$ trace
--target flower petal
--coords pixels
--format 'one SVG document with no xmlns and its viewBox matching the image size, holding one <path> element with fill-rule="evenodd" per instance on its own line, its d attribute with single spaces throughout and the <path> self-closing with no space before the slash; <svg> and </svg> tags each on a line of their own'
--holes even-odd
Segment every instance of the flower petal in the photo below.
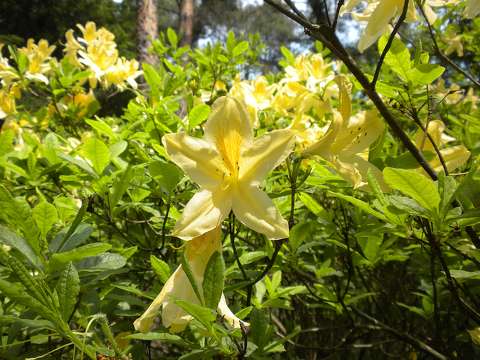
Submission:
<svg viewBox="0 0 480 360">
<path fill-rule="evenodd" d="M 371 171 L 383 192 L 387 192 L 391 190 L 384 181 L 382 172 L 374 165 L 358 155 L 354 155 L 352 156 L 340 156 L 333 161 L 333 163 L 341 176 L 352 184 L 354 188 L 361 188 L 367 191 L 368 187 L 368 171 Z"/>
<path fill-rule="evenodd" d="M 358 48 L 361 53 L 370 46 L 377 41 L 377 40 L 386 30 L 388 26 L 390 21 L 401 9 L 397 0 L 382 0 L 378 2 L 378 3 L 372 14 L 370 16 L 367 26 L 364 31 L 362 35 L 358 44 Z"/>
<path fill-rule="evenodd" d="M 240 155 L 240 149 L 244 146 L 249 146 L 253 139 L 253 134 L 247 110 L 241 102 L 231 97 L 224 96 L 217 99 L 213 105 L 211 114 L 205 125 L 205 140 L 215 145 L 223 160 L 227 168 L 231 173 L 236 171 Z"/>
<path fill-rule="evenodd" d="M 450 172 L 460 167 L 465 164 L 468 160 L 470 156 L 470 152 L 465 146 L 461 145 L 457 145 L 445 149 L 439 150 L 445 162 L 447 168 L 449 172 Z M 437 157 L 429 162 L 433 169 L 438 172 L 443 171 L 443 168 L 439 159 Z"/>
<path fill-rule="evenodd" d="M 253 184 L 258 186 L 268 173 L 285 160 L 292 150 L 295 142 L 294 132 L 289 129 L 283 129 L 270 132 L 256 139 L 250 147 L 244 149 L 241 154 L 239 168 L 240 166 L 239 181 Z"/>
<path fill-rule="evenodd" d="M 265 235 L 272 240 L 287 238 L 289 233 L 288 223 L 282 216 L 266 193 L 254 186 L 238 186 L 233 193 L 232 206 L 233 211 L 238 220 L 251 229 Z"/>
<path fill-rule="evenodd" d="M 317 142 L 305 150 L 305 155 L 318 155 L 322 157 L 327 160 L 331 160 L 333 158 L 333 154 L 331 150 L 333 144 L 340 131 L 344 126 L 344 120 L 339 112 L 336 111 L 333 113 L 334 117 L 328 129 L 322 138 Z"/>
<path fill-rule="evenodd" d="M 339 132 L 331 148 L 333 154 L 351 155 L 360 153 L 366 150 L 384 131 L 384 124 L 382 120 L 374 110 L 359 113 L 349 119 L 348 126 L 344 121 L 342 129 Z"/>
<path fill-rule="evenodd" d="M 204 140 L 192 137 L 184 133 L 177 133 L 164 135 L 162 141 L 168 154 L 173 162 L 177 165 L 195 182 L 204 188 L 208 189 L 212 189 L 218 186 L 222 182 L 222 178 L 224 173 L 223 166 L 220 156 L 216 149 L 210 144 Z"/>
<path fill-rule="evenodd" d="M 177 220 L 172 235 L 180 238 L 184 240 L 190 240 L 218 227 L 228 214 L 231 208 L 231 201 L 230 192 L 220 189 L 217 191 L 201 190 L 194 195 L 185 207 L 181 218 Z"/>
</svg>

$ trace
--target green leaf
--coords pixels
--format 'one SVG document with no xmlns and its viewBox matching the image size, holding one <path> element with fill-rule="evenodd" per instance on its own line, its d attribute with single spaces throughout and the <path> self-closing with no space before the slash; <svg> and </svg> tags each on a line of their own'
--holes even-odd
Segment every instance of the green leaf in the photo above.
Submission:
<svg viewBox="0 0 480 360">
<path fill-rule="evenodd" d="M 44 201 L 36 206 L 32 211 L 32 216 L 37 226 L 40 231 L 42 238 L 46 238 L 48 232 L 58 220 L 58 214 L 55 206 Z"/>
<path fill-rule="evenodd" d="M 80 281 L 79 276 L 77 271 L 71 262 L 69 262 L 61 274 L 56 287 L 57 292 L 60 306 L 60 310 L 62 317 L 65 321 L 68 321 L 73 311 L 79 295 L 80 291 Z"/>
<path fill-rule="evenodd" d="M 74 262 L 79 261 L 85 258 L 97 255 L 105 252 L 109 250 L 112 246 L 111 244 L 103 243 L 92 243 L 76 248 L 72 250 L 53 254 L 51 258 L 50 265 L 51 269 L 57 269 L 65 264 L 69 262 Z"/>
<path fill-rule="evenodd" d="M 169 42 L 172 47 L 172 48 L 176 48 L 178 44 L 178 37 L 176 33 L 172 28 L 168 27 L 166 33 L 167 33 L 167 37 Z"/>
<path fill-rule="evenodd" d="M 414 200 L 408 197 L 401 196 L 395 195 L 389 195 L 388 198 L 389 203 L 394 207 L 410 215 L 415 216 L 419 216 L 427 218 L 429 217 L 429 211 L 421 206 Z"/>
<path fill-rule="evenodd" d="M 459 270 L 451 269 L 450 272 L 451 276 L 456 279 L 470 279 L 479 280 L 480 278 L 480 271 L 473 271 Z"/>
<path fill-rule="evenodd" d="M 193 107 L 188 115 L 189 124 L 190 128 L 193 128 L 197 126 L 202 124 L 208 117 L 211 111 L 209 106 L 204 104 L 200 104 Z"/>
<path fill-rule="evenodd" d="M 289 244 L 292 252 L 296 252 L 301 245 L 308 239 L 312 237 L 311 231 L 312 229 L 312 222 L 300 222 L 292 226 L 294 227 L 290 230 L 289 237 Z"/>
<path fill-rule="evenodd" d="M 180 181 L 182 179 L 183 175 L 179 168 L 173 164 L 162 161 L 154 161 L 150 163 L 149 168 L 150 174 L 154 180 L 158 183 L 163 191 L 168 194 L 172 193 Z"/>
<path fill-rule="evenodd" d="M 176 344 L 179 345 L 185 345 L 185 342 L 182 337 L 173 334 L 167 333 L 151 332 L 147 332 L 149 333 L 137 333 L 125 336 L 125 338 L 130 339 L 140 340 L 153 341 L 155 340 L 163 342 Z"/>
<path fill-rule="evenodd" d="M 308 194 L 303 192 L 298 195 L 303 204 L 314 214 L 318 216 L 320 214 L 325 212 L 325 211 L 321 205 L 313 198 Z"/>
<path fill-rule="evenodd" d="M 445 70 L 445 68 L 439 65 L 433 64 L 418 64 L 412 69 L 408 70 L 408 76 L 411 81 L 418 84 L 423 85 L 428 85 L 441 76 Z"/>
<path fill-rule="evenodd" d="M 35 266 L 40 269 L 41 265 L 40 260 L 26 240 L 4 226 L 0 224 L 0 242 L 16 249 L 24 256 Z"/>
<path fill-rule="evenodd" d="M 209 308 L 182 300 L 176 300 L 175 303 L 184 310 L 191 315 L 208 329 L 211 329 L 212 325 L 216 318 L 216 312 Z"/>
<path fill-rule="evenodd" d="M 204 304 L 204 301 L 199 290 L 198 285 L 195 278 L 193 274 L 193 272 L 188 262 L 188 260 L 185 254 L 185 252 L 182 256 L 182 263 L 181 261 L 182 268 L 186 275 L 198 299 L 201 304 Z"/>
<path fill-rule="evenodd" d="M 116 137 L 115 133 L 113 131 L 110 126 L 103 121 L 99 120 L 86 119 L 85 122 L 89 124 L 91 127 L 97 131 L 99 135 L 105 135 L 111 139 Z"/>
<path fill-rule="evenodd" d="M 133 169 L 130 165 L 122 172 L 119 180 L 115 182 L 113 188 L 111 189 L 111 193 L 109 199 L 110 213 L 112 214 L 115 207 L 122 198 L 129 186 L 132 178 L 134 174 Z"/>
<path fill-rule="evenodd" d="M 204 300 L 205 306 L 215 310 L 217 309 L 223 290 L 225 277 L 224 279 L 225 266 L 222 254 L 218 250 L 211 255 L 205 270 L 203 282 L 202 286 L 203 288 Z"/>
<path fill-rule="evenodd" d="M 385 58 L 384 62 L 389 66 L 391 70 L 395 72 L 402 80 L 407 81 L 409 80 L 409 71 L 411 68 L 411 63 L 410 54 L 407 47 L 403 43 L 400 39 L 394 38 L 391 46 Z M 378 46 L 379 53 L 381 53 L 385 47 L 388 40 L 389 35 L 384 35 L 379 39 Z"/>
<path fill-rule="evenodd" d="M 424 208 L 434 212 L 438 209 L 440 202 L 440 196 L 439 196 L 436 184 L 430 179 L 419 173 L 413 170 L 398 169 L 386 167 L 383 171 L 385 181 L 389 186 L 414 199 L 418 204 Z"/>
<path fill-rule="evenodd" d="M 82 151 L 84 156 L 91 162 L 94 169 L 99 175 L 102 174 L 105 167 L 109 164 L 111 155 L 109 149 L 102 140 L 94 137 L 87 140 L 82 147 Z"/>
<path fill-rule="evenodd" d="M 351 203 L 365 212 L 369 214 L 374 216 L 383 221 L 387 221 L 386 217 L 381 213 L 375 210 L 367 203 L 361 200 L 348 195 L 343 194 L 330 191 L 328 191 L 328 194 L 338 198 L 342 199 Z"/>
<path fill-rule="evenodd" d="M 232 52 L 232 55 L 235 57 L 240 55 L 247 51 L 249 47 L 249 43 L 246 41 L 241 41 L 235 46 Z"/>
<path fill-rule="evenodd" d="M 158 73 L 152 65 L 143 62 L 142 66 L 143 70 L 143 74 L 148 85 L 149 85 L 151 92 L 151 97 L 154 98 L 158 98 L 160 93 L 159 92 L 159 88 L 161 87 L 162 83 L 162 79 Z"/>
<path fill-rule="evenodd" d="M 171 272 L 169 265 L 165 262 L 154 255 L 150 255 L 150 262 L 153 269 L 156 274 L 162 282 L 162 283 L 166 283 L 170 276 L 170 272 Z"/>
</svg>

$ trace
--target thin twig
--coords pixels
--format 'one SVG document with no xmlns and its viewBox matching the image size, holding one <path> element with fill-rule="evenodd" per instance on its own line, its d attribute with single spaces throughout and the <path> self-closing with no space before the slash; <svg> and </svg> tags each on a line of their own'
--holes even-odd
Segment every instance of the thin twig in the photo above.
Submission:
<svg viewBox="0 0 480 360">
<path fill-rule="evenodd" d="M 397 122 L 379 95 L 371 85 L 368 79 L 358 66 L 355 61 L 345 49 L 336 36 L 330 27 L 322 25 L 315 25 L 293 13 L 273 0 L 263 0 L 268 4 L 275 8 L 275 9 L 304 27 L 307 34 L 315 39 L 320 41 L 336 56 L 340 59 L 354 76 L 363 88 L 366 94 L 374 104 L 389 126 L 393 133 L 413 156 L 426 172 L 433 180 L 437 180 L 437 175 L 423 155 L 413 143 Z"/>
<path fill-rule="evenodd" d="M 294 13 L 298 15 L 298 16 L 303 18 L 306 19 L 306 18 L 303 13 L 299 10 L 293 2 L 294 1 L 288 0 L 284 0 L 285 2 Z"/>
<path fill-rule="evenodd" d="M 372 87 L 375 88 L 384 60 L 392 45 L 395 37 L 406 17 L 407 12 L 409 3 L 409 0 L 404 0 L 404 5 L 400 16 L 391 33 L 386 45 L 383 50 L 380 57 L 378 62 L 376 68 L 371 84 Z"/>
<path fill-rule="evenodd" d="M 438 45 L 435 34 L 435 32 L 425 13 L 423 8 L 418 0 L 417 3 L 421 13 L 427 25 L 428 30 L 434 46 L 434 48 L 439 58 L 447 65 L 449 65 L 455 70 L 464 76 L 472 82 L 476 86 L 480 89 L 480 82 L 474 78 L 471 74 L 464 70 L 450 59 L 450 58 L 443 53 Z"/>
<path fill-rule="evenodd" d="M 390 333 L 399 339 L 411 345 L 420 350 L 429 354 L 437 359 L 446 360 L 449 358 L 442 354 L 425 343 L 409 334 L 395 329 L 373 317 L 354 307 L 350 308 L 358 315 L 373 324 L 377 327 L 381 329 Z"/>
<path fill-rule="evenodd" d="M 341 7 L 343 6 L 344 2 L 344 0 L 339 0 L 337 4 L 337 6 L 334 19 L 332 26 L 335 32 L 338 21 L 338 20 L 340 13 Z"/>
</svg>

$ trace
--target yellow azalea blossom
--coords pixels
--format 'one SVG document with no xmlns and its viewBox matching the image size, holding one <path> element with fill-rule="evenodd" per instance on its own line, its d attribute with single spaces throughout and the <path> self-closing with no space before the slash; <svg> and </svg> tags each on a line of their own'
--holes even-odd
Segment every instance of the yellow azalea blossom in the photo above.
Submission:
<svg viewBox="0 0 480 360">
<path fill-rule="evenodd" d="M 367 185 L 366 178 L 370 170 L 384 190 L 389 189 L 383 181 L 381 171 L 372 164 L 368 162 L 368 147 L 384 132 L 384 124 L 376 112 L 372 110 L 360 112 L 351 117 L 351 100 L 350 95 L 351 89 L 351 85 L 344 76 L 340 76 L 336 79 L 340 90 L 339 95 L 339 111 L 333 111 L 334 118 L 324 136 L 311 146 L 305 150 L 305 155 L 318 155 L 331 163 L 336 169 L 341 176 L 351 183 L 356 188 L 362 187 Z"/>
<path fill-rule="evenodd" d="M 253 127 L 259 127 L 258 116 L 258 112 L 266 109 L 270 107 L 272 103 L 273 97 L 276 87 L 275 85 L 269 85 L 267 80 L 264 76 L 260 76 L 252 81 L 241 81 L 238 79 L 235 80 L 229 94 L 239 100 L 244 102 L 250 115 L 251 120 L 253 120 Z"/>
<path fill-rule="evenodd" d="M 322 137 L 324 130 L 315 123 L 314 119 L 310 116 L 300 113 L 295 116 L 289 128 L 295 132 L 297 146 L 298 144 L 302 150 L 312 145 Z"/>
<path fill-rule="evenodd" d="M 200 185 L 201 190 L 195 194 L 186 206 L 181 217 L 177 222 L 172 234 L 185 240 L 190 240 L 220 225 L 232 209 L 240 223 L 272 239 L 288 238 L 288 223 L 281 215 L 269 197 L 259 188 L 265 176 L 285 159 L 292 150 L 294 143 L 293 132 L 287 129 L 273 131 L 255 139 L 247 111 L 241 102 L 231 97 L 221 97 L 215 101 L 209 118 L 206 123 L 203 139 L 191 137 L 183 132 L 165 135 L 162 140 L 166 150 L 171 159 L 195 182 Z"/>
<path fill-rule="evenodd" d="M 93 73 L 89 79 L 90 87 L 95 88 L 99 80 L 103 87 L 107 88 L 114 84 L 121 89 L 127 84 L 136 89 L 137 85 L 135 79 L 142 73 L 139 69 L 139 63 L 135 60 L 128 60 L 119 56 L 113 34 L 104 28 L 97 29 L 95 23 L 89 21 L 85 26 L 77 25 L 82 33 L 82 37 L 76 39 L 71 31 L 66 33 L 67 42 L 65 50 L 66 56 L 73 64 L 88 68 Z"/>
<path fill-rule="evenodd" d="M 467 18 L 472 19 L 476 17 L 480 12 L 480 0 L 467 0 L 467 3 L 463 15 Z"/>
<path fill-rule="evenodd" d="M 455 140 L 455 138 L 449 136 L 444 133 L 445 125 L 441 120 L 433 120 L 428 123 L 427 131 L 440 152 L 444 161 L 448 171 L 452 171 L 466 163 L 470 156 L 470 151 L 463 145 L 452 146 L 446 148 L 443 146 L 447 143 Z M 432 143 L 425 133 L 420 129 L 415 136 L 415 143 L 419 149 L 433 153 L 435 156 L 429 163 L 435 171 L 439 172 L 444 170 L 439 158 L 436 153 Z"/>
<path fill-rule="evenodd" d="M 51 56 L 56 46 L 49 46 L 48 41 L 42 39 L 36 45 L 33 39 L 29 39 L 27 42 L 27 46 L 19 49 L 19 52 L 23 53 L 28 59 L 28 66 L 25 73 L 25 78 L 32 80 L 37 80 L 48 84 L 48 78 L 44 75 L 51 70 L 50 60 L 51 62 L 53 60 Z"/>
<path fill-rule="evenodd" d="M 15 85 L 11 85 L 9 88 L 5 87 L 0 90 L 0 119 L 6 118 L 8 116 L 16 113 L 16 104 L 15 99 L 21 96 L 19 87 Z"/>
<path fill-rule="evenodd" d="M 293 65 L 290 65 L 285 68 L 285 79 L 282 81 L 291 82 L 304 82 L 307 89 L 313 92 L 321 91 L 323 92 L 327 90 L 327 85 L 334 77 L 331 64 L 326 62 L 321 54 L 307 55 L 303 54 L 296 57 Z"/>
<path fill-rule="evenodd" d="M 341 14 L 352 12 L 354 19 L 368 23 L 359 41 L 358 46 L 359 51 L 362 52 L 376 42 L 380 36 L 387 32 L 390 27 L 390 23 L 402 13 L 405 2 L 405 0 L 369 0 L 362 13 L 357 13 L 353 12 L 354 8 L 363 1 L 357 0 L 351 0 L 346 2 L 342 8 Z M 437 17 L 436 12 L 431 8 L 444 6 L 456 2 L 455 0 L 426 0 L 423 2 L 423 10 L 428 20 L 432 24 L 436 21 Z M 410 0 L 407 12 L 406 21 L 415 21 L 417 17 L 415 6 L 415 2 Z"/>
<path fill-rule="evenodd" d="M 164 285 L 160 293 L 145 312 L 134 323 L 135 329 L 142 332 L 148 332 L 153 325 L 154 320 L 161 312 L 162 323 L 165 327 L 169 328 L 171 332 L 178 332 L 183 330 L 193 318 L 179 306 L 175 304 L 175 300 L 183 300 L 195 304 L 200 304 L 196 295 L 186 274 L 180 265 L 171 276 Z M 193 277 L 197 285 L 202 296 L 202 284 L 205 270 L 209 260 L 213 253 L 217 251 L 221 251 L 221 233 L 220 226 L 213 230 L 193 239 L 186 244 L 185 252 L 185 256 L 192 271 Z M 228 307 L 226 303 L 225 296 L 222 294 L 217 311 L 230 326 L 240 329 L 240 323 L 248 327 L 248 323 L 243 322 L 234 315 Z"/>
<path fill-rule="evenodd" d="M 452 35 L 445 37 L 444 40 L 447 45 L 445 52 L 444 50 L 445 55 L 449 55 L 453 53 L 454 52 L 456 52 L 457 56 L 462 57 L 463 57 L 464 53 L 463 51 L 462 36 L 460 35 Z"/>
</svg>

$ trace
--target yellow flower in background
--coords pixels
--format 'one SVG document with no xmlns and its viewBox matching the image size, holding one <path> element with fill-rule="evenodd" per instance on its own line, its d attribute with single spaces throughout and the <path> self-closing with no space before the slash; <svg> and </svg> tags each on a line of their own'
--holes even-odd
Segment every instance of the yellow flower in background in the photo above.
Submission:
<svg viewBox="0 0 480 360">
<path fill-rule="evenodd" d="M 402 12 L 406 0 L 369 0 L 361 13 L 354 12 L 355 7 L 361 3 L 365 3 L 365 1 L 357 0 L 351 0 L 345 2 L 340 14 L 351 13 L 354 19 L 361 22 L 367 22 L 367 25 L 362 34 L 358 44 L 358 48 L 360 52 L 364 51 L 378 40 L 378 38 L 388 31 L 390 27 L 390 23 L 396 19 Z M 442 7 L 454 3 L 458 0 L 426 0 L 423 2 L 423 9 L 428 20 L 432 25 L 438 17 L 432 7 Z M 415 21 L 417 17 L 414 1 L 410 0 L 407 12 L 406 21 Z"/>
<path fill-rule="evenodd" d="M 457 56 L 462 57 L 463 57 L 464 53 L 463 51 L 462 36 L 460 35 L 451 35 L 447 36 L 443 39 L 447 46 L 444 52 L 446 56 L 454 53 L 452 52 L 456 52 Z"/>
<path fill-rule="evenodd" d="M 360 112 L 351 117 L 350 85 L 343 76 L 336 78 L 340 88 L 339 111 L 334 111 L 334 118 L 324 136 L 311 146 L 305 150 L 305 154 L 310 155 L 318 155 L 328 161 L 335 167 L 339 174 L 352 184 L 356 188 L 362 187 L 367 185 L 366 179 L 369 170 L 373 173 L 380 185 L 385 189 L 387 188 L 383 181 L 381 171 L 368 161 L 368 149 L 371 144 L 380 137 L 384 130 L 384 124 L 376 112 L 372 110 Z"/>
<path fill-rule="evenodd" d="M 260 76 L 251 81 L 242 81 L 238 78 L 236 78 L 229 93 L 233 97 L 243 102 L 247 107 L 250 117 L 253 122 L 252 124 L 254 128 L 259 127 L 258 112 L 266 109 L 270 107 L 272 103 L 273 97 L 276 87 L 275 85 L 269 85 L 267 80 L 264 76 Z"/>
<path fill-rule="evenodd" d="M 480 15 L 480 0 L 467 0 L 467 2 L 463 15 L 467 18 L 471 19 L 475 18 L 479 13 Z"/>
<path fill-rule="evenodd" d="M 317 53 L 308 55 L 303 54 L 296 57 L 293 65 L 290 65 L 285 68 L 285 82 L 297 82 L 304 83 L 306 88 L 311 92 L 315 92 L 319 91 L 324 92 L 328 90 L 328 83 L 334 79 L 334 76 L 331 63 L 325 62 L 322 55 Z"/>
<path fill-rule="evenodd" d="M 295 133 L 296 137 L 296 142 L 302 150 L 312 145 L 321 138 L 324 133 L 324 129 L 320 127 L 316 124 L 315 119 L 310 116 L 300 113 L 295 116 L 289 128 Z"/>
<path fill-rule="evenodd" d="M 439 120 L 433 120 L 428 123 L 427 131 L 435 144 L 443 158 L 448 171 L 450 172 L 465 164 L 470 156 L 470 151 L 463 145 L 449 146 L 451 147 L 443 147 L 449 142 L 456 140 L 456 139 L 445 134 L 445 124 Z M 417 147 L 423 151 L 427 151 L 433 153 L 435 156 L 429 163 L 435 171 L 439 172 L 444 170 L 440 160 L 436 154 L 435 150 L 432 143 L 425 133 L 420 128 L 415 135 L 415 143 Z"/>
<path fill-rule="evenodd" d="M 6 118 L 8 116 L 16 113 L 16 104 L 15 99 L 20 97 L 20 89 L 14 85 L 9 88 L 4 88 L 0 89 L 0 119 Z"/>
<path fill-rule="evenodd" d="M 37 80 L 42 82 L 48 85 L 49 79 L 44 75 L 51 70 L 50 61 L 54 61 L 51 56 L 56 46 L 49 46 L 48 41 L 42 39 L 36 45 L 33 39 L 28 39 L 27 46 L 19 49 L 19 52 L 24 54 L 28 59 L 28 66 L 25 75 L 25 77 L 31 80 Z"/>
<path fill-rule="evenodd" d="M 188 324 L 193 318 L 179 306 L 175 304 L 175 300 L 183 300 L 195 304 L 200 304 L 200 303 L 194 291 L 186 274 L 180 265 L 166 282 L 160 293 L 145 312 L 134 323 L 135 329 L 142 332 L 147 332 L 151 329 L 154 320 L 161 312 L 162 322 L 165 327 L 169 328 L 171 332 L 176 332 L 183 331 Z M 221 251 L 221 231 L 219 226 L 217 228 L 206 233 L 187 242 L 185 250 L 185 256 L 192 271 L 193 276 L 201 294 L 202 294 L 202 285 L 205 270 L 209 260 L 213 253 L 217 251 Z M 240 328 L 240 324 L 249 325 L 236 317 L 227 306 L 224 294 L 222 294 L 217 311 L 231 327 Z"/>
<path fill-rule="evenodd" d="M 65 57 L 69 59 L 71 63 L 78 66 L 85 67 L 91 71 L 92 75 L 89 79 L 90 87 L 95 88 L 99 80 L 101 85 L 106 88 L 115 85 L 120 88 L 124 88 L 127 84 L 134 88 L 137 88 L 136 78 L 142 73 L 139 69 L 139 64 L 135 59 L 129 60 L 119 56 L 114 35 L 104 28 L 97 29 L 96 25 L 92 22 L 88 22 L 85 26 L 77 25 L 83 36 L 75 39 L 72 29 L 66 33 Z"/>
<path fill-rule="evenodd" d="M 201 190 L 195 194 L 185 207 L 182 216 L 177 222 L 172 234 L 187 241 L 219 226 L 232 209 L 240 223 L 264 235 L 271 239 L 279 239 L 288 237 L 288 223 L 281 215 L 271 200 L 259 187 L 266 175 L 283 161 L 292 150 L 294 143 L 293 133 L 287 129 L 273 131 L 255 139 L 247 111 L 241 102 L 231 97 L 221 97 L 215 101 L 209 118 L 206 123 L 203 139 L 192 137 L 182 132 L 163 136 L 163 143 L 170 158 L 195 182 L 200 185 Z"/>
</svg>

